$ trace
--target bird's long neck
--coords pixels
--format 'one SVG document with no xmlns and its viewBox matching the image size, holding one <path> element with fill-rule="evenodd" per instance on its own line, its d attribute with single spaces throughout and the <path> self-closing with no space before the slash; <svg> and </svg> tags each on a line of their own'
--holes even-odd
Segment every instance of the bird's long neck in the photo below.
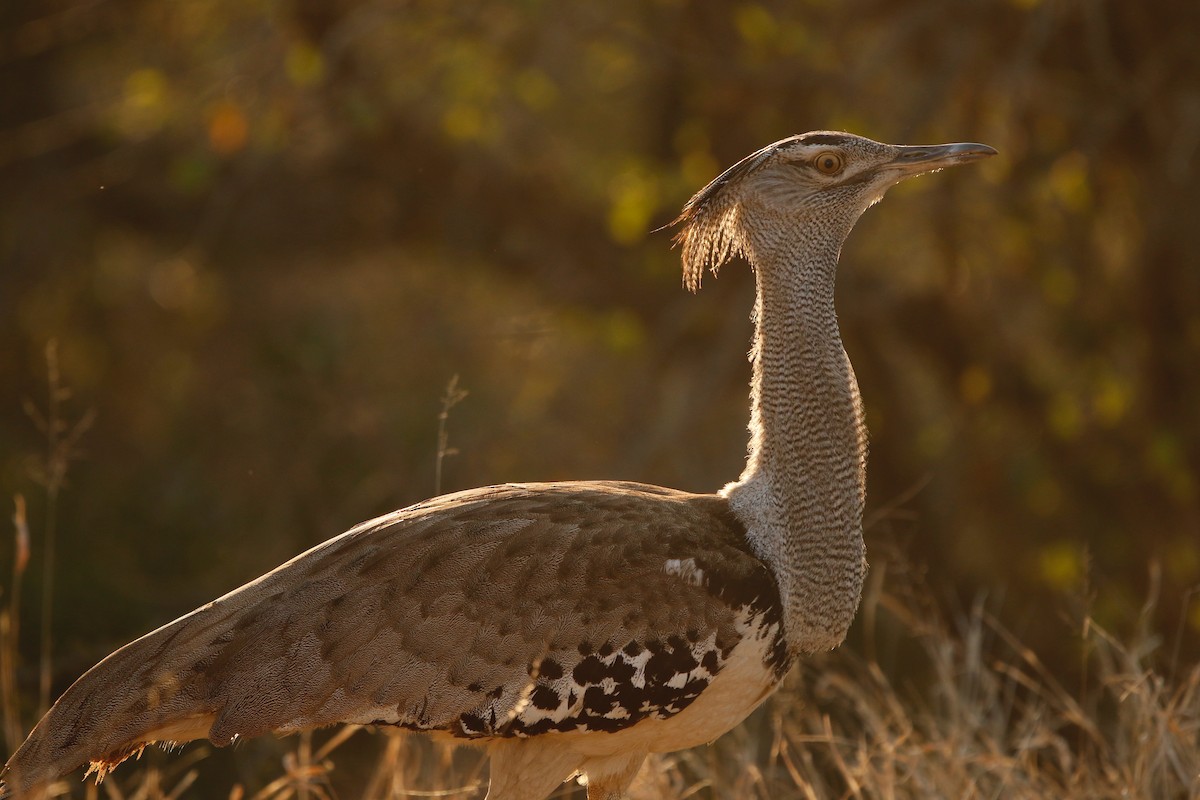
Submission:
<svg viewBox="0 0 1200 800">
<path fill-rule="evenodd" d="M 785 229 L 772 228 L 773 236 L 749 236 L 745 248 L 757 275 L 749 456 L 743 476 L 724 490 L 733 508 L 747 525 L 751 548 L 774 570 L 783 603 L 784 631 L 792 654 L 835 648 L 844 638 L 859 604 L 865 569 L 862 517 L 865 493 L 866 432 L 857 382 L 841 341 L 834 306 L 835 271 L 844 234 L 792 220 Z"/>
</svg>

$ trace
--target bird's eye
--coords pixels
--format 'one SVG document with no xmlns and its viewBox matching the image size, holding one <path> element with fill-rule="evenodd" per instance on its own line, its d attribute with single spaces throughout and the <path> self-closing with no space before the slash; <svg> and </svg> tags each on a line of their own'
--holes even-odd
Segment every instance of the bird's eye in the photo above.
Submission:
<svg viewBox="0 0 1200 800">
<path fill-rule="evenodd" d="M 821 153 L 815 158 L 813 163 L 820 172 L 826 175 L 832 175 L 836 174 L 842 170 L 844 163 L 843 159 L 838 153 L 826 151 Z"/>
</svg>

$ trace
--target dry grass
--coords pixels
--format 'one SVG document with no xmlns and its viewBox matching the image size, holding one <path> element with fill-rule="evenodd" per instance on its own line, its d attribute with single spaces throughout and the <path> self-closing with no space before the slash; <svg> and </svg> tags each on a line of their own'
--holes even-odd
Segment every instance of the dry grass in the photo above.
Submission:
<svg viewBox="0 0 1200 800">
<path fill-rule="evenodd" d="M 1082 616 L 1074 627 L 1064 623 L 1063 635 L 1079 641 L 1084 670 L 1073 691 L 980 602 L 954 619 L 946 617 L 897 554 L 886 554 L 876 563 L 860 617 L 861 644 L 802 662 L 765 707 L 710 747 L 651 758 L 633 787 L 633 800 L 708 798 L 713 800 L 863 798 L 895 799 L 1052 798 L 1200 798 L 1200 665 L 1163 671 L 1160 637 L 1149 629 L 1156 593 L 1147 602 L 1139 629 L 1125 642 Z M 53 795 L 114 800 L 173 800 L 192 797 L 227 797 L 231 800 L 328 800 L 353 797 L 375 800 L 424 797 L 479 798 L 486 792 L 486 765 L 474 751 L 441 748 L 420 737 L 384 729 L 369 736 L 361 726 L 301 735 L 262 749 L 248 743 L 238 758 L 256 761 L 255 779 L 233 778 L 216 788 L 204 773 L 229 771 L 206 745 L 192 745 L 170 758 L 159 752 L 124 766 L 100 785 L 71 779 L 55 785 Z M 26 729 L 20 709 L 37 706 L 37 698 L 19 696 L 16 678 L 20 586 L 31 548 L 24 504 L 18 497 L 14 518 L 15 556 L 8 598 L 0 608 L 0 695 L 4 730 L 10 751 Z M 46 473 L 59 476 L 47 489 L 51 515 L 74 448 L 86 424 L 67 425 L 52 402 Z M 451 381 L 439 420 L 439 463 L 450 451 L 444 429 L 449 410 L 465 394 Z M 912 651 L 901 666 L 873 656 L 885 639 L 904 642 Z M 581 798 L 583 789 L 566 784 L 555 796 Z M 43 647 L 39 673 L 46 674 L 48 648 Z"/>
<path fill-rule="evenodd" d="M 1159 640 L 1148 630 L 1123 643 L 1087 619 L 1063 634 L 1079 637 L 1086 650 L 1087 676 L 1073 693 L 980 603 L 952 622 L 939 615 L 926 593 L 907 585 L 880 591 L 879 579 L 864 606 L 864 618 L 895 634 L 898 625 L 915 652 L 904 687 L 876 660 L 847 649 L 804 662 L 762 711 L 712 746 L 650 759 L 635 785 L 633 799 L 708 798 L 727 800 L 757 798 L 1200 798 L 1200 666 L 1193 665 L 1173 678 L 1150 665 Z M 484 794 L 486 767 L 470 750 L 443 750 L 417 736 L 348 728 L 286 739 L 275 777 L 256 787 L 235 783 L 219 792 L 233 800 L 319 800 L 349 796 L 377 800 L 420 797 L 477 798 Z M 181 754 L 125 766 L 101 785 L 60 784 L 61 796 L 139 800 L 215 796 L 193 786 L 212 751 L 194 745 Z M 565 785 L 557 797 L 582 797 L 580 788 Z M 369 762 L 362 759 L 362 749 L 375 750 Z"/>
<path fill-rule="evenodd" d="M 1092 674 L 1078 695 L 1070 692 L 980 604 L 970 611 L 955 633 L 913 614 L 914 606 L 887 595 L 881 600 L 907 618 L 909 632 L 919 641 L 929 677 L 915 693 L 901 691 L 876 662 L 844 654 L 830 670 L 807 664 L 790 686 L 791 707 L 775 706 L 775 734 L 768 764 L 787 775 L 776 787 L 767 787 L 760 796 L 908 798 L 1163 798 L 1195 796 L 1200 789 L 1200 666 L 1172 681 L 1146 664 L 1149 641 L 1120 642 L 1094 624 L 1083 623 Z"/>
</svg>

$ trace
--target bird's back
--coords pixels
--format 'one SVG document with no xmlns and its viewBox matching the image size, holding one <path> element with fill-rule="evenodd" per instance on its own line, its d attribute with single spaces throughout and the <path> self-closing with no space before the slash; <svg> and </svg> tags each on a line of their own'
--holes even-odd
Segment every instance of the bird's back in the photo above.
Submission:
<svg viewBox="0 0 1200 800">
<path fill-rule="evenodd" d="M 9 762 L 7 779 L 16 787 L 38 785 L 89 761 L 105 769 L 149 742 L 208 738 L 218 745 L 269 731 L 290 731 L 343 722 L 390 724 L 467 739 L 523 737 L 574 731 L 622 732 L 647 719 L 670 719 L 692 703 L 724 668 L 737 644 L 750 635 L 763 639 L 763 673 L 772 684 L 790 664 L 779 621 L 778 592 L 770 572 L 747 548 L 744 530 L 723 498 L 630 483 L 507 484 L 445 496 L 372 520 L 301 555 L 274 571 L 117 651 L 75 682 Z"/>
</svg>

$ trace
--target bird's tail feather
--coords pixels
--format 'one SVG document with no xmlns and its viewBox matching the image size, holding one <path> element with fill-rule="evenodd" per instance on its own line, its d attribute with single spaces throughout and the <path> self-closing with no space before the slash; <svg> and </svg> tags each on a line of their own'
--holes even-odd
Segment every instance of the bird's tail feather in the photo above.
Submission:
<svg viewBox="0 0 1200 800">
<path fill-rule="evenodd" d="M 115 766 L 153 742 L 183 742 L 207 736 L 216 716 L 211 706 L 211 689 L 195 656 L 224 629 L 230 610 L 212 603 L 121 648 L 88 671 L 64 693 L 15 752 L 0 773 L 0 798 L 32 798 L 41 796 L 51 783 L 76 768 L 87 764 L 101 778 Z"/>
</svg>

